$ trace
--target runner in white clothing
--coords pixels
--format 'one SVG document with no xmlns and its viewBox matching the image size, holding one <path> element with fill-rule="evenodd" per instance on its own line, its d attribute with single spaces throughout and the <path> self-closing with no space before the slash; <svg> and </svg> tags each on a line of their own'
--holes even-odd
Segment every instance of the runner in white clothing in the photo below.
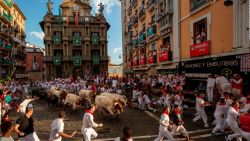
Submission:
<svg viewBox="0 0 250 141">
<path fill-rule="evenodd" d="M 237 140 L 237 141 L 241 141 L 242 139 L 241 134 L 241 130 L 238 125 L 237 120 L 238 116 L 240 116 L 239 112 L 238 114 L 239 103 L 234 101 L 232 104 L 233 105 L 229 108 L 226 121 L 228 126 L 234 131 L 234 134 L 228 135 L 229 136 L 225 139 L 228 141 L 230 141 L 234 138 L 238 139 Z"/>
<path fill-rule="evenodd" d="M 82 131 L 83 137 L 84 140 L 82 141 L 91 141 L 92 138 L 96 138 L 97 137 L 97 133 L 96 132 L 93 128 L 99 127 L 103 127 L 103 124 L 101 123 L 97 124 L 92 120 L 94 119 L 93 114 L 95 110 L 95 106 L 94 105 L 90 105 L 89 109 L 87 110 L 86 111 L 83 118 L 83 123 L 81 131 Z"/>
<path fill-rule="evenodd" d="M 205 105 L 204 99 L 203 101 L 204 95 L 202 94 L 197 94 L 196 101 L 196 110 L 198 114 L 193 120 L 195 122 L 202 118 L 202 119 L 204 123 L 204 127 L 206 128 L 210 127 L 209 126 L 207 122 L 207 116 L 205 112 L 205 108 L 204 110 L 206 103 Z"/>
<path fill-rule="evenodd" d="M 34 98 L 32 99 L 25 99 L 19 106 L 17 112 L 19 112 L 23 114 L 27 113 L 26 112 L 26 109 L 29 103 L 32 101 L 39 99 L 38 97 L 34 96 Z"/>
<path fill-rule="evenodd" d="M 224 131 L 226 119 L 227 109 L 226 102 L 224 97 L 220 98 L 220 99 L 218 103 L 217 102 L 215 113 L 214 111 L 214 116 L 216 120 L 216 127 L 213 129 L 212 134 L 217 135 L 222 134 Z"/>
<path fill-rule="evenodd" d="M 76 131 L 74 132 L 70 135 L 66 134 L 63 132 L 64 128 L 64 123 L 63 121 L 65 117 L 65 112 L 61 111 L 60 110 L 58 118 L 54 120 L 52 124 L 51 125 L 51 131 L 49 139 L 49 141 L 61 141 L 62 139 L 62 137 L 67 138 L 72 138 L 76 133 Z"/>
</svg>

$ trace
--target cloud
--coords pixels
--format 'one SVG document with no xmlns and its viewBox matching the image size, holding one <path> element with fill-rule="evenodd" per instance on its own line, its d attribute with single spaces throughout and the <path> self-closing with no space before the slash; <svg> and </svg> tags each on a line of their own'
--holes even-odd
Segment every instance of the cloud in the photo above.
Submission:
<svg viewBox="0 0 250 141">
<path fill-rule="evenodd" d="M 117 47 L 113 49 L 113 54 L 118 55 L 122 54 L 122 48 L 121 47 Z"/>
<path fill-rule="evenodd" d="M 32 31 L 31 33 L 30 31 L 30 36 L 33 36 L 41 40 L 43 40 L 44 34 L 45 33 L 41 32 Z"/>
<path fill-rule="evenodd" d="M 92 2 L 92 6 L 95 13 L 97 13 L 99 8 L 99 6 L 98 6 L 100 3 L 101 1 L 104 6 L 104 9 L 107 14 L 110 14 L 112 11 L 112 7 L 115 6 L 119 6 L 120 8 L 121 4 L 120 0 L 93 0 Z"/>
</svg>

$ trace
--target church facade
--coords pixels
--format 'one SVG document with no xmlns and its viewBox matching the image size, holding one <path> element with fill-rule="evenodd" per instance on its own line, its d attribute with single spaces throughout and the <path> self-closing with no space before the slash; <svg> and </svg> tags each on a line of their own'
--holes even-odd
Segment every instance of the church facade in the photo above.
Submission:
<svg viewBox="0 0 250 141">
<path fill-rule="evenodd" d="M 89 0 L 64 0 L 60 6 L 59 9 L 58 15 L 54 15 L 52 12 L 53 3 L 49 0 L 48 1 L 47 6 L 48 10 L 47 13 L 44 17 L 43 21 L 39 22 L 44 34 L 45 54 L 44 58 L 44 62 L 46 65 L 46 79 L 73 76 L 81 76 L 88 73 L 96 74 L 101 73 L 107 73 L 108 68 L 108 64 L 109 58 L 107 54 L 108 50 L 108 46 L 107 33 L 110 27 L 103 14 L 104 5 L 100 4 L 99 14 L 91 15 L 91 8 Z"/>
</svg>

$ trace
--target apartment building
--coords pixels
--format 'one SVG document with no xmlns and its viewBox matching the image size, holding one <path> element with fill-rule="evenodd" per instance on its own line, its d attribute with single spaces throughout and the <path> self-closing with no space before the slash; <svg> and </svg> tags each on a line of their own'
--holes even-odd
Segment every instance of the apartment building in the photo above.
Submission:
<svg viewBox="0 0 250 141">
<path fill-rule="evenodd" d="M 25 60 L 26 56 L 24 48 L 25 48 L 25 24 L 26 18 L 22 12 L 16 4 L 11 0 L 1 0 L 0 3 L 0 51 L 1 49 L 0 56 L 0 78 L 5 78 L 9 76 L 11 76 L 15 77 L 15 74 L 25 73 L 25 69 L 26 65 Z"/>
<path fill-rule="evenodd" d="M 178 5 L 178 1 L 164 0 L 123 0 L 122 3 L 122 19 L 123 27 L 122 31 L 123 39 L 123 53 L 124 69 L 124 73 L 144 73 L 150 75 L 155 75 L 158 73 L 176 73 L 178 69 L 179 61 L 180 57 L 179 44 L 179 29 L 178 22 L 179 16 Z"/>
</svg>

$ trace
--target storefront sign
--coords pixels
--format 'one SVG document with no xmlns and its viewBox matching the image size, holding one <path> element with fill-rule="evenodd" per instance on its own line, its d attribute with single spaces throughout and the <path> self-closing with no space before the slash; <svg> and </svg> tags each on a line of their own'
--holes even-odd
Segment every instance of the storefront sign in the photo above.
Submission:
<svg viewBox="0 0 250 141">
<path fill-rule="evenodd" d="M 190 55 L 191 57 L 195 57 L 204 55 L 208 55 L 209 54 L 210 42 L 208 41 L 203 42 L 198 44 L 191 45 L 190 50 Z"/>
<path fill-rule="evenodd" d="M 168 53 L 170 52 L 163 52 L 159 53 L 159 62 L 164 62 L 169 60 L 169 56 Z"/>
<path fill-rule="evenodd" d="M 145 65 L 146 64 L 145 59 L 145 55 L 142 55 L 140 59 L 140 63 L 139 61 L 140 65 Z"/>
<path fill-rule="evenodd" d="M 247 55 L 243 55 L 239 56 L 239 57 L 241 61 L 240 71 L 243 72 L 250 72 L 250 54 L 245 54 Z"/>
<path fill-rule="evenodd" d="M 194 73 L 194 69 L 195 71 L 195 73 L 205 73 L 209 74 L 214 73 L 216 74 L 217 73 L 226 75 L 231 74 L 243 72 L 250 72 L 250 54 L 246 54 L 244 55 L 235 55 L 222 57 L 203 59 L 190 61 L 184 62 L 182 64 L 182 72 L 189 73 Z"/>
<path fill-rule="evenodd" d="M 148 64 L 153 64 L 154 63 L 154 59 L 153 55 L 151 56 L 149 56 L 148 59 Z"/>
</svg>

